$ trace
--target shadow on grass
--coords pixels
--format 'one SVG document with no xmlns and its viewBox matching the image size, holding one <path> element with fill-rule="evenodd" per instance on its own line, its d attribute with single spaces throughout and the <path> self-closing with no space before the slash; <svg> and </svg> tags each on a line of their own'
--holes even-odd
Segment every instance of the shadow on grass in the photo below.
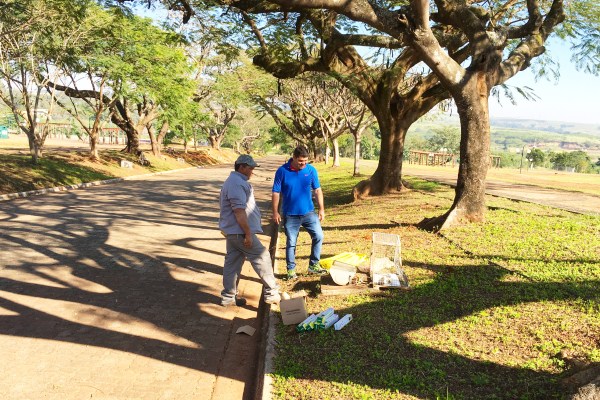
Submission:
<svg viewBox="0 0 600 400">
<path fill-rule="evenodd" d="M 417 178 L 410 178 L 403 182 L 406 187 L 412 190 L 415 190 L 427 192 L 434 192 L 439 189 L 446 188 L 448 185 L 443 185 L 439 183 L 431 181 L 427 181 Z"/>
<path fill-rule="evenodd" d="M 352 193 L 345 192 L 339 191 L 339 192 L 328 190 L 324 198 L 325 208 L 342 205 L 350 204 L 354 202 L 354 198 Z"/>
<path fill-rule="evenodd" d="M 439 328 L 442 324 L 473 315 L 490 308 L 525 303 L 576 299 L 576 287 L 570 283 L 529 283 L 505 281 L 507 271 L 494 266 L 449 268 L 440 265 L 433 268 L 439 272 L 435 280 L 408 291 L 383 293 L 375 300 L 335 311 L 341 316 L 350 312 L 354 320 L 341 331 L 330 330 L 298 334 L 291 329 L 280 334 L 278 340 L 280 357 L 276 360 L 275 377 L 296 378 L 285 382 L 286 394 L 291 397 L 300 396 L 307 390 L 307 381 L 328 381 L 343 384 L 398 392 L 422 398 L 445 398 L 448 392 L 453 398 L 476 399 L 544 399 L 563 398 L 557 375 L 522 367 L 477 359 L 476 350 L 471 358 L 451 351 L 444 351 L 426 345 L 427 337 L 417 344 L 410 336 L 416 331 L 428 327 L 438 327 L 439 336 L 434 340 L 452 343 L 453 331 Z M 599 281 L 590 281 L 589 285 L 599 285 Z"/>
</svg>

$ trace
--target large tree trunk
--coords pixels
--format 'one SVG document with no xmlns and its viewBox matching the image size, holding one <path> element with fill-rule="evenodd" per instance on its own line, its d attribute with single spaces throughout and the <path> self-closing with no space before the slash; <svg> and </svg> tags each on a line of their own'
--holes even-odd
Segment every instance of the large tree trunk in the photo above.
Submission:
<svg viewBox="0 0 600 400">
<path fill-rule="evenodd" d="M 317 138 L 313 138 L 313 139 L 310 143 L 309 147 L 309 151 L 312 150 L 313 154 L 313 160 L 316 162 L 323 162 L 325 159 L 325 155 L 324 155 L 320 140 Z"/>
<path fill-rule="evenodd" d="M 127 138 L 127 142 L 126 147 L 122 150 L 131 154 L 137 154 L 139 151 L 139 132 L 133 127 L 128 128 L 124 130 Z"/>
<path fill-rule="evenodd" d="M 155 135 L 156 128 L 152 125 L 154 124 L 148 124 L 147 129 L 148 133 L 151 144 L 151 150 L 154 156 L 158 156 L 160 155 L 160 151 L 156 136 Z"/>
<path fill-rule="evenodd" d="M 486 208 L 485 203 L 485 183 L 490 161 L 489 153 L 490 143 L 489 110 L 488 105 L 489 91 L 485 82 L 485 72 L 478 72 L 470 74 L 456 101 L 461 127 L 460 161 L 454 202 L 448 211 L 441 216 L 423 220 L 419 226 L 429 230 L 438 231 L 459 224 L 463 223 L 484 221 Z"/>
<path fill-rule="evenodd" d="M 354 136 L 355 141 L 354 152 L 354 161 L 353 176 L 360 176 L 360 170 L 361 148 L 361 144 L 362 132 L 357 132 Z"/>
<path fill-rule="evenodd" d="M 209 141 L 213 149 L 219 150 L 220 148 L 222 138 L 220 137 L 213 136 L 209 136 Z"/>
<path fill-rule="evenodd" d="M 99 156 L 97 146 L 98 139 L 97 134 L 95 135 L 91 134 L 89 135 L 90 145 L 90 158 L 93 160 L 98 160 Z"/>
<path fill-rule="evenodd" d="M 111 106 L 111 121 L 125 132 L 127 139 L 127 143 L 123 151 L 132 154 L 139 154 L 140 148 L 139 137 L 146 127 L 151 124 L 153 120 L 157 117 L 157 111 L 156 106 L 145 102 L 137 105 L 138 113 L 137 121 L 133 118 L 127 106 L 127 102 L 126 99 L 122 101 L 116 101 L 114 105 Z"/>
<path fill-rule="evenodd" d="M 127 140 L 126 146 L 122 151 L 132 154 L 137 154 L 139 151 L 139 133 L 127 114 L 123 112 L 123 116 L 117 115 L 117 112 L 113 112 L 111 116 L 111 121 L 121 129 L 125 133 Z"/>
<path fill-rule="evenodd" d="M 25 133 L 27 137 L 33 164 L 38 164 L 39 160 L 43 155 L 43 149 L 47 133 L 48 132 L 42 132 L 42 134 L 37 134 L 36 131 L 40 126 L 36 123 L 32 125 L 19 124 L 20 130 Z"/>
<path fill-rule="evenodd" d="M 38 164 L 40 158 L 42 158 L 43 152 L 42 153 L 43 148 L 43 144 L 34 134 L 34 137 L 32 141 L 30 138 L 30 151 L 32 158 L 33 165 L 34 164 Z"/>
<path fill-rule="evenodd" d="M 400 191 L 404 189 L 401 178 L 402 162 L 405 138 L 408 129 L 413 122 L 413 118 L 406 118 L 405 114 L 392 113 L 386 114 L 383 112 L 376 116 L 378 120 L 382 138 L 380 154 L 378 166 L 373 175 L 368 179 L 357 184 L 353 190 L 353 195 L 355 200 L 364 198 L 371 195 L 380 195 L 396 191 Z"/>
<path fill-rule="evenodd" d="M 99 155 L 97 147 L 99 136 L 100 127 L 98 118 L 95 117 L 93 125 L 89 128 L 88 132 L 90 148 L 90 159 L 94 161 L 99 160 Z"/>
<path fill-rule="evenodd" d="M 337 139 L 338 138 L 336 138 L 332 140 L 333 146 L 333 162 L 332 166 L 335 167 L 339 167 L 340 165 L 339 147 L 339 143 Z"/>
<path fill-rule="evenodd" d="M 161 146 L 163 145 L 164 139 L 166 135 L 169 131 L 169 125 L 168 121 L 164 121 L 158 133 L 157 138 L 157 143 L 158 155 L 162 154 L 161 153 Z"/>
</svg>

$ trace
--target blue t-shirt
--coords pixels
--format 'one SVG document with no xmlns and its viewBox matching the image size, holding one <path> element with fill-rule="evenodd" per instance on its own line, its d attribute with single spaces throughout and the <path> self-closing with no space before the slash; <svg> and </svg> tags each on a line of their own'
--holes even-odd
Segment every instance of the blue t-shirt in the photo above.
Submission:
<svg viewBox="0 0 600 400">
<path fill-rule="evenodd" d="M 283 204 L 281 213 L 283 216 L 292 215 L 303 215 L 314 210 L 314 206 L 312 198 L 312 191 L 316 189 L 320 188 L 320 184 L 317 171 L 312 165 L 308 164 L 301 170 L 292 170 L 291 166 L 292 158 L 287 163 L 277 169 L 275 176 L 272 191 L 281 194 L 281 199 Z"/>
</svg>

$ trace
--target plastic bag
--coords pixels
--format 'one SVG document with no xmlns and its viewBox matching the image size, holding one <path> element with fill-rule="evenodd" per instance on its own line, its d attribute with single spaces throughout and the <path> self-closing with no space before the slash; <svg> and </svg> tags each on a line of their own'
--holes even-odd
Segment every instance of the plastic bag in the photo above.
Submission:
<svg viewBox="0 0 600 400">
<path fill-rule="evenodd" d="M 351 252 L 344 252 L 334 256 L 323 259 L 321 259 L 319 263 L 322 268 L 329 270 L 333 264 L 334 261 L 337 260 L 354 266 L 359 267 L 363 264 L 368 261 L 368 256 L 364 254 L 359 254 Z"/>
</svg>

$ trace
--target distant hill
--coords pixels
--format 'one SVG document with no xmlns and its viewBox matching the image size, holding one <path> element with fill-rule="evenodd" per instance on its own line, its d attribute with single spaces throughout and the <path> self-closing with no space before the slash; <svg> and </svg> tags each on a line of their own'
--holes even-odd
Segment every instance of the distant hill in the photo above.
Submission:
<svg viewBox="0 0 600 400">
<path fill-rule="evenodd" d="M 524 119 L 496 118 L 491 117 L 491 126 L 496 127 L 516 128 L 517 129 L 543 131 L 562 134 L 575 134 L 573 135 L 585 134 L 595 136 L 600 138 L 600 124 L 589 124 L 554 121 L 548 121 Z"/>
<path fill-rule="evenodd" d="M 600 154 L 600 125 L 523 119 L 497 118 L 491 117 L 491 142 L 492 151 L 504 151 L 517 152 L 525 146 L 539 148 L 543 150 L 563 151 L 582 150 L 591 155 Z M 441 126 L 460 126 L 457 115 L 444 115 L 424 118 L 413 125 L 409 130 L 409 134 L 425 138 L 431 136 L 435 128 Z"/>
</svg>

